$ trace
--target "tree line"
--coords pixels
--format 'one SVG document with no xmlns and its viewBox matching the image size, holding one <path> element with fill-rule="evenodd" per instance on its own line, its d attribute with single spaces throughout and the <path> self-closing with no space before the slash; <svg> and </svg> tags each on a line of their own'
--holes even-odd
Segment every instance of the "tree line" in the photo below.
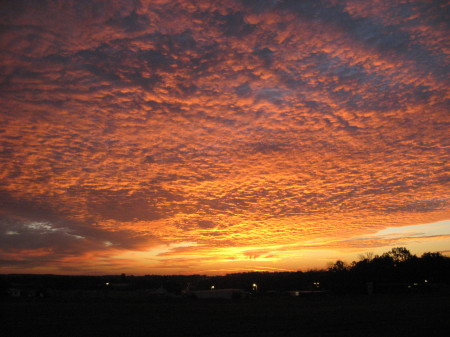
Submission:
<svg viewBox="0 0 450 337">
<path fill-rule="evenodd" d="M 450 286 L 450 258 L 436 252 L 427 252 L 418 257 L 404 247 L 396 247 L 380 255 L 369 253 L 361 254 L 358 260 L 348 263 L 339 260 L 331 264 L 328 269 L 290 272 L 246 272 L 229 274 L 222 276 L 188 275 L 148 275 L 142 276 L 124 275 L 84 276 L 40 275 L 26 275 L 16 274 L 0 275 L 0 293 L 6 294 L 8 288 L 15 285 L 31 285 L 47 289 L 69 290 L 74 289 L 94 289 L 98 290 L 119 289 L 131 291 L 135 290 L 163 288 L 174 294 L 181 294 L 195 290 L 227 289 L 232 288 L 245 290 L 249 292 L 261 294 L 281 293 L 296 290 L 308 291 L 312 293 L 325 291 L 333 293 L 362 293 L 367 291 L 370 284 L 376 292 L 391 291 L 410 291 L 433 290 L 438 286 Z"/>
<path fill-rule="evenodd" d="M 419 257 L 413 254 L 404 247 L 396 247 L 380 255 L 375 255 L 372 253 L 366 253 L 359 256 L 359 260 L 348 264 L 340 260 L 336 261 L 328 270 L 328 275 L 331 289 L 338 292 L 350 292 L 352 287 L 359 289 L 368 283 L 372 283 L 376 286 L 387 289 L 389 286 L 403 289 L 401 286 L 404 285 L 404 289 L 419 288 L 424 289 L 437 286 L 441 284 L 450 284 L 450 258 L 445 256 L 438 252 L 426 252 Z"/>
</svg>

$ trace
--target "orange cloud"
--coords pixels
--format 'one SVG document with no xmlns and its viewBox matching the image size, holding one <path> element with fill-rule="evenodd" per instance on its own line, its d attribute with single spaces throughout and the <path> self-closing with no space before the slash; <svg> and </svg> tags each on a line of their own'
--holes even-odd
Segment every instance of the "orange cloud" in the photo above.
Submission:
<svg viewBox="0 0 450 337">
<path fill-rule="evenodd" d="M 357 1 L 137 1 L 93 1 L 86 3 L 31 2 L 2 5 L 1 55 L 0 140 L 0 214 L 2 221 L 2 263 L 15 270 L 38 270 L 67 271 L 71 266 L 82 274 L 127 268 L 136 273 L 163 272 L 165 262 L 170 272 L 182 272 L 183 264 L 191 272 L 223 270 L 296 269 L 302 264 L 321 266 L 324 260 L 301 255 L 302 249 L 336 249 L 379 247 L 378 240 L 354 241 L 357 237 L 386 228 L 431 223 L 449 218 L 448 149 L 449 59 L 447 25 L 440 6 L 425 1 L 385 3 L 378 1 L 363 4 Z M 34 251 L 23 256 L 23 267 L 15 264 L 21 251 Z M 40 252 L 49 250 L 47 256 L 39 258 Z M 172 247 L 161 254 L 161 246 Z"/>
</svg>

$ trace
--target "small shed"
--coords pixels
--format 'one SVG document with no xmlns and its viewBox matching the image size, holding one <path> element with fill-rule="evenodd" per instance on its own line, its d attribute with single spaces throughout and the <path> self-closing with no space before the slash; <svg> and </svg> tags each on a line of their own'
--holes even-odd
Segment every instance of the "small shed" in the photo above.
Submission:
<svg viewBox="0 0 450 337">
<path fill-rule="evenodd" d="M 45 295 L 43 290 L 32 286 L 23 286 L 17 285 L 19 286 L 15 286 L 8 289 L 8 294 L 12 297 L 28 297 L 26 298 L 43 297 Z"/>
<path fill-rule="evenodd" d="M 213 289 L 211 290 L 192 291 L 191 294 L 195 297 L 199 299 L 238 299 L 243 298 L 247 296 L 247 294 L 244 290 L 240 289 Z"/>
</svg>

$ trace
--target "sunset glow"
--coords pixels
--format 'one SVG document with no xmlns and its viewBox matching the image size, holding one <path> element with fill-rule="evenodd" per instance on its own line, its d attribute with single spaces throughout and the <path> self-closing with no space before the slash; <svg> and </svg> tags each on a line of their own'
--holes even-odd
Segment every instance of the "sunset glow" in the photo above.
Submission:
<svg viewBox="0 0 450 337">
<path fill-rule="evenodd" d="M 403 245 L 416 254 L 431 251 L 450 252 L 450 188 L 449 184 L 450 84 L 450 5 L 447 1 L 271 0 L 203 0 L 23 1 L 13 0 L 0 3 L 0 268 L 3 273 L 112 274 L 222 274 L 245 271 L 291 271 L 325 267 L 337 259 L 349 261 L 366 252 L 378 253 Z"/>
</svg>

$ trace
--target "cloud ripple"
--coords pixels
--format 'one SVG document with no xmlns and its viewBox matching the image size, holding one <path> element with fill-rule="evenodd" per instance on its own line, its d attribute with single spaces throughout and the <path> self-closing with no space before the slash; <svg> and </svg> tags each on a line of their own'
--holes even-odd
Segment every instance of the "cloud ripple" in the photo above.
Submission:
<svg viewBox="0 0 450 337">
<path fill-rule="evenodd" d="M 86 261 L 96 259 L 99 270 L 123 265 L 123 260 L 100 264 L 111 255 L 194 241 L 194 246 L 177 250 L 192 250 L 210 260 L 217 261 L 239 247 L 241 253 L 271 247 L 303 243 L 316 238 L 338 242 L 387 227 L 429 223 L 449 217 L 449 93 L 448 4 L 441 1 L 293 1 L 287 0 L 273 1 L 52 1 L 3 1 L 1 6 L 0 99 L 0 188 L 2 228 L 2 264 L 20 268 L 79 268 L 80 272 L 92 272 Z M 131 260 L 136 272 L 144 272 L 137 260 Z M 191 255 L 194 271 L 198 262 Z"/>
</svg>

